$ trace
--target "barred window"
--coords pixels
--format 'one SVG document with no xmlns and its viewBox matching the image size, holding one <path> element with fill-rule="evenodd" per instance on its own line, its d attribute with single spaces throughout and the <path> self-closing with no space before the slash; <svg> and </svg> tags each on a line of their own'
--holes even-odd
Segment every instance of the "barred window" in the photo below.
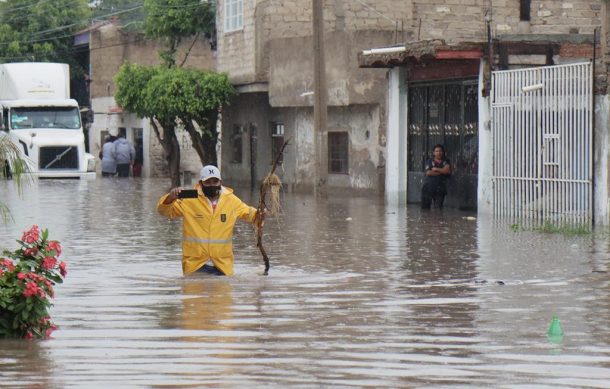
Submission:
<svg viewBox="0 0 610 389">
<path fill-rule="evenodd" d="M 281 122 L 274 122 L 271 127 L 272 145 L 272 159 L 271 163 L 273 163 L 281 148 L 284 142 L 284 124 Z M 283 155 L 281 155 L 278 164 L 283 164 Z"/>
<path fill-rule="evenodd" d="M 349 153 L 349 140 L 347 132 L 328 132 L 328 173 L 347 174 L 349 173 L 349 161 L 348 157 Z"/>
<path fill-rule="evenodd" d="M 242 136 L 242 127 L 239 125 L 233 125 L 233 131 L 231 136 L 232 156 L 232 163 L 241 164 L 243 159 Z"/>
<path fill-rule="evenodd" d="M 520 20 L 523 21 L 530 21 L 531 13 L 531 0 L 520 0 Z"/>
<path fill-rule="evenodd" d="M 225 0 L 224 15 L 224 32 L 229 32 L 238 30 L 243 27 L 243 0 Z"/>
</svg>

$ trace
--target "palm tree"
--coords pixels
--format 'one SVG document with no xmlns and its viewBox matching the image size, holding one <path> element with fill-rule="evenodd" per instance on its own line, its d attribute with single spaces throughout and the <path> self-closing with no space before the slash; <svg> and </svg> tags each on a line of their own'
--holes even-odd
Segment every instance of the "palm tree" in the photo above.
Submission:
<svg viewBox="0 0 610 389">
<path fill-rule="evenodd" d="M 20 193 L 21 193 L 23 180 L 24 177 L 29 177 L 30 169 L 26 160 L 22 159 L 18 148 L 14 143 L 10 141 L 9 137 L 5 134 L 0 133 L 0 180 L 4 180 L 13 179 L 16 183 Z M 5 224 L 11 218 L 10 211 L 4 203 L 0 201 L 0 216 Z"/>
</svg>

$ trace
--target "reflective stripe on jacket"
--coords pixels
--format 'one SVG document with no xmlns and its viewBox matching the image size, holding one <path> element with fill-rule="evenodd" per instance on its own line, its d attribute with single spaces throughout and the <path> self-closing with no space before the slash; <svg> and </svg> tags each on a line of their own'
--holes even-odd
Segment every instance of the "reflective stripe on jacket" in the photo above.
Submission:
<svg viewBox="0 0 610 389">
<path fill-rule="evenodd" d="M 182 266 L 184 275 L 191 274 L 204 265 L 210 258 L 213 262 L 215 267 L 219 269 L 226 275 L 233 275 L 234 257 L 232 249 L 232 238 L 234 225 L 238 217 L 251 223 L 255 220 L 256 209 L 247 205 L 236 196 L 231 188 L 223 187 L 214 212 L 209 201 L 201 192 L 197 184 L 200 195 L 195 199 L 178 199 L 170 204 L 162 204 L 168 195 L 162 196 L 157 205 L 157 211 L 162 215 L 172 218 L 183 217 Z"/>
</svg>

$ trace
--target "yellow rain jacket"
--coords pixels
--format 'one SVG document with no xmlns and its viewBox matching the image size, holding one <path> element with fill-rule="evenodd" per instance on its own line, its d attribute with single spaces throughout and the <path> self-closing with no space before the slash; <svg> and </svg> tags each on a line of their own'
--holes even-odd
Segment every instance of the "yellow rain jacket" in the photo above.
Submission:
<svg viewBox="0 0 610 389">
<path fill-rule="evenodd" d="M 232 248 L 233 227 L 238 217 L 253 224 L 256 214 L 256 209 L 247 205 L 234 195 L 232 189 L 223 186 L 215 210 L 213 210 L 211 203 L 202 193 L 200 187 L 196 185 L 200 195 L 195 199 L 178 199 L 169 204 L 163 204 L 168 194 L 162 196 L 157 205 L 157 211 L 162 215 L 172 218 L 183 217 L 183 236 L 182 249 L 183 253 L 182 266 L 185 275 L 193 273 L 205 264 L 210 258 L 213 262 L 214 266 L 228 276 L 233 275 L 234 259 Z"/>
</svg>

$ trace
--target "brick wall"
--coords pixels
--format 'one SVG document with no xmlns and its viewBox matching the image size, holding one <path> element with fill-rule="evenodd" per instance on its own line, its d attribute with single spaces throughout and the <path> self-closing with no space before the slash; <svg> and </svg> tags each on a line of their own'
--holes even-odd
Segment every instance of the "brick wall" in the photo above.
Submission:
<svg viewBox="0 0 610 389">
<path fill-rule="evenodd" d="M 241 30 L 224 33 L 224 0 L 219 0 L 218 5 L 217 19 L 218 37 L 218 70 L 229 74 L 231 81 L 236 84 L 244 84 L 259 81 L 266 81 L 268 61 L 269 40 L 312 36 L 312 0 L 266 0 L 254 2 L 244 1 L 244 26 Z M 324 1 L 324 18 L 326 31 L 351 31 L 368 30 L 395 31 L 398 26 L 399 31 L 394 41 L 386 42 L 403 41 L 404 36 L 409 34 L 408 24 L 412 17 L 411 0 L 398 1 L 382 0 L 361 2 L 349 0 Z"/>
<path fill-rule="evenodd" d="M 217 1 L 217 17 L 216 21 L 218 38 L 217 69 L 220 72 L 225 72 L 229 74 L 231 82 L 235 84 L 240 84 L 252 82 L 256 80 L 255 54 L 255 12 L 257 5 L 256 1 L 243 0 L 243 27 L 238 30 L 224 33 L 225 0 Z"/>
<path fill-rule="evenodd" d="M 492 35 L 529 33 L 534 34 L 592 34 L 595 27 L 601 25 L 602 0 L 531 0 L 531 22 L 520 23 L 520 2 L 516 0 L 495 0 L 491 2 L 487 0 L 413 0 L 413 17 L 411 24 L 416 40 L 418 35 L 420 39 L 444 39 L 449 43 L 456 43 L 466 41 L 483 41 L 487 40 L 485 20 L 486 15 L 492 19 Z"/>
<path fill-rule="evenodd" d="M 114 78 L 120 67 L 125 61 L 145 65 L 160 64 L 159 51 L 164 47 L 157 42 L 150 40 L 139 34 L 123 32 L 116 25 L 108 24 L 91 32 L 90 44 L 91 82 L 91 98 L 107 96 L 113 96 L 116 90 Z M 215 60 L 207 40 L 199 38 L 191 50 L 184 66 L 199 69 L 215 69 Z M 177 61 L 181 62 L 192 42 L 190 39 L 185 39 L 178 48 Z"/>
</svg>

